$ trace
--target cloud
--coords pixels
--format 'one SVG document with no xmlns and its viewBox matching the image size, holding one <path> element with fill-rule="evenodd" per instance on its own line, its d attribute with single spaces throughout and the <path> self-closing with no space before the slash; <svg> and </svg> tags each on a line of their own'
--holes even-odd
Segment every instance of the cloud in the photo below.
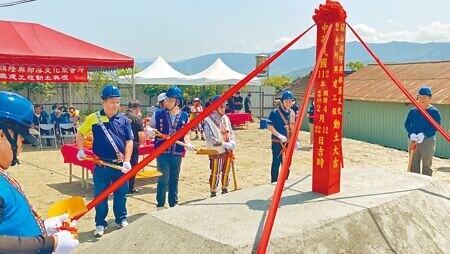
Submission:
<svg viewBox="0 0 450 254">
<path fill-rule="evenodd" d="M 292 40 L 291 38 L 285 36 L 280 38 L 279 38 L 275 40 L 275 46 L 280 47 L 284 46 Z"/>
<path fill-rule="evenodd" d="M 417 26 L 414 30 L 411 31 L 407 30 L 391 32 L 379 32 L 374 28 L 370 27 L 365 24 L 358 24 L 352 27 L 355 29 L 362 39 L 368 42 L 374 42 L 381 43 L 393 41 L 403 41 L 424 43 L 427 42 L 450 42 L 450 24 L 445 24 L 439 21 L 435 21 L 430 24 Z M 348 28 L 347 37 L 347 41 L 353 41 L 357 39 Z"/>
<path fill-rule="evenodd" d="M 238 45 L 239 45 L 245 48 L 246 46 L 246 42 L 244 40 L 240 40 L 238 43 Z"/>
</svg>

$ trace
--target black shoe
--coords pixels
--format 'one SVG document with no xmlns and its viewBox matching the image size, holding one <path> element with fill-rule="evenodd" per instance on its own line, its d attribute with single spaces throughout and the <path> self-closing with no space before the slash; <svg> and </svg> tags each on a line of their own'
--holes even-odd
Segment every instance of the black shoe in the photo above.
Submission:
<svg viewBox="0 0 450 254">
<path fill-rule="evenodd" d="M 229 192 L 228 191 L 227 189 L 222 189 L 222 190 L 221 194 L 225 194 Z"/>
<path fill-rule="evenodd" d="M 129 190 L 128 193 L 129 194 L 131 195 L 140 193 L 140 191 L 136 189 L 132 190 Z"/>
<path fill-rule="evenodd" d="M 205 138 L 206 137 L 201 137 L 201 141 L 202 139 L 204 142 Z"/>
<path fill-rule="evenodd" d="M 211 192 L 210 198 L 211 197 L 216 197 L 216 192 Z"/>
</svg>

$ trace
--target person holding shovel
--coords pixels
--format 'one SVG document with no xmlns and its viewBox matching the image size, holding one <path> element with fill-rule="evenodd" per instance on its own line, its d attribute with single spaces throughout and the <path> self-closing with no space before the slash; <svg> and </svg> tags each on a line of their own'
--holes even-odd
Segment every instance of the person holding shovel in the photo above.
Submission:
<svg viewBox="0 0 450 254">
<path fill-rule="evenodd" d="M 9 175 L 6 171 L 9 167 L 20 163 L 17 158 L 22 150 L 22 141 L 25 139 L 32 144 L 35 144 L 36 138 L 28 132 L 33 122 L 33 106 L 25 97 L 11 92 L 0 91 L 0 253 L 54 253 L 59 254 L 71 252 L 79 243 L 68 230 L 62 230 L 62 224 L 68 217 L 67 213 L 61 216 L 50 218 L 44 221 L 40 218 L 37 212 L 33 208 L 19 184 L 13 179 Z M 72 222 L 71 227 L 76 226 Z"/>
<path fill-rule="evenodd" d="M 270 112 L 268 120 L 268 129 L 271 133 L 272 147 L 271 145 L 272 153 L 271 178 L 271 183 L 277 182 L 278 177 L 279 173 L 279 168 L 281 163 L 290 138 L 293 134 L 294 130 L 295 118 L 295 112 L 291 108 L 293 104 L 294 97 L 291 91 L 284 91 L 280 99 L 280 103 L 277 108 Z M 299 149 L 300 146 L 298 141 L 296 141 L 296 149 Z M 287 176 L 288 178 L 289 171 Z"/>
<path fill-rule="evenodd" d="M 411 162 L 408 170 L 411 172 L 431 176 L 433 172 L 431 166 L 436 143 L 435 138 L 436 130 L 420 112 L 415 106 L 409 111 L 405 121 L 404 126 L 408 134 L 410 141 L 410 160 Z M 439 124 L 441 124 L 441 117 L 438 109 L 431 104 L 432 94 L 432 90 L 427 86 L 423 86 L 418 90 L 417 100 L 421 108 L 422 108 Z M 422 171 L 419 169 L 422 162 Z"/>
<path fill-rule="evenodd" d="M 186 143 L 183 146 L 179 144 L 174 144 L 157 157 L 157 168 L 164 174 L 158 178 L 156 199 L 157 203 L 157 210 L 165 209 L 166 199 L 166 193 L 168 190 L 168 202 L 170 207 L 175 207 L 178 203 L 178 184 L 182 158 L 185 151 L 185 146 L 188 151 L 194 151 L 194 147 L 190 142 L 189 134 L 188 134 L 178 141 Z M 164 108 L 157 110 L 149 123 L 151 128 L 146 129 L 149 136 L 155 136 L 154 144 L 156 149 L 169 137 L 173 135 L 187 124 L 189 119 L 188 114 L 180 109 L 183 99 L 181 89 L 175 86 L 168 88 L 166 94 L 166 98 L 164 101 Z M 150 129 L 152 128 L 157 130 Z"/>
<path fill-rule="evenodd" d="M 210 197 L 215 197 L 220 181 L 221 183 L 221 193 L 224 194 L 228 193 L 229 179 L 229 173 L 233 163 L 234 157 L 232 153 L 236 146 L 235 137 L 229 118 L 225 115 L 226 103 L 223 103 L 223 105 L 219 106 L 212 114 L 205 118 L 204 128 L 205 132 L 207 148 L 210 149 L 215 150 L 219 153 L 209 156 L 211 173 L 209 181 L 210 187 Z M 221 95 L 216 95 L 211 102 L 215 102 Z"/>
<path fill-rule="evenodd" d="M 99 161 L 107 163 L 96 163 L 94 169 L 93 177 L 94 187 L 94 195 L 96 198 L 100 194 L 115 181 L 132 169 L 130 161 L 133 149 L 133 134 L 129 119 L 124 115 L 118 112 L 120 105 L 121 94 L 118 88 L 112 85 L 106 85 L 101 92 L 101 96 L 103 109 L 88 116 L 78 130 L 76 138 L 78 149 L 77 158 L 80 160 L 88 159 L 84 151 L 84 137 L 92 130 L 93 140 L 92 150 Z M 116 227 L 121 228 L 128 225 L 127 218 L 126 199 L 126 195 L 128 191 L 128 181 L 114 192 L 113 210 L 115 218 Z M 95 219 L 96 228 L 94 232 L 95 237 L 103 237 L 104 231 L 108 224 L 106 220 L 108 212 L 108 200 L 105 199 L 95 207 L 96 214 Z M 118 166 L 122 166 L 123 170 L 118 170 L 117 167 L 111 167 L 106 164 Z"/>
</svg>

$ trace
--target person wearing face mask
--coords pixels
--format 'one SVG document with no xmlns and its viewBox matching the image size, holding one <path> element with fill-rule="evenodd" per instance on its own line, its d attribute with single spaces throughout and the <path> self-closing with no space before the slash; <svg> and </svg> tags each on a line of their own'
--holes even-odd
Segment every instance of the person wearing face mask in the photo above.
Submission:
<svg viewBox="0 0 450 254">
<path fill-rule="evenodd" d="M 229 179 L 230 168 L 231 168 L 234 159 L 233 152 L 236 146 L 235 137 L 229 118 L 225 114 L 226 104 L 224 103 L 216 109 L 212 114 L 205 118 L 204 128 L 206 137 L 206 142 L 208 149 L 215 150 L 219 153 L 209 156 L 211 173 L 209 181 L 210 187 L 210 197 L 215 197 L 220 181 L 221 183 L 221 193 L 224 194 L 228 193 Z M 220 96 L 219 94 L 213 98 L 212 102 L 215 102 Z"/>
<path fill-rule="evenodd" d="M 281 97 L 279 106 L 270 112 L 268 120 L 268 129 L 271 133 L 271 138 L 272 144 L 271 148 L 272 152 L 271 179 L 271 183 L 276 182 L 278 178 L 279 172 L 279 168 L 282 162 L 286 148 L 287 148 L 290 137 L 294 134 L 295 114 L 291 107 L 292 107 L 294 99 L 292 92 L 288 91 L 284 91 Z M 298 150 L 300 146 L 299 141 L 296 141 L 295 148 Z"/>
<path fill-rule="evenodd" d="M 62 222 L 68 219 L 68 214 L 50 218 L 44 221 L 39 217 L 38 213 L 34 210 L 18 182 L 11 178 L 6 170 L 11 166 L 19 164 L 18 157 L 22 150 L 22 141 L 25 139 L 32 144 L 36 143 L 36 138 L 28 132 L 33 122 L 33 106 L 25 97 L 11 92 L 0 91 L 0 253 L 54 253 L 58 254 L 69 253 L 80 243 L 76 240 L 69 231 L 58 229 L 62 226 Z M 70 223 L 73 228 L 75 223 Z"/>
<path fill-rule="evenodd" d="M 79 128 L 77 134 L 76 139 L 78 150 L 77 156 L 78 160 L 82 160 L 86 158 L 84 150 L 84 138 L 88 133 L 92 131 L 93 140 L 92 149 L 96 157 L 105 162 L 123 167 L 122 171 L 103 165 L 96 164 L 94 168 L 93 178 L 94 186 L 94 196 L 96 197 L 101 194 L 104 190 L 126 173 L 130 171 L 132 167 L 130 162 L 133 149 L 133 141 L 134 137 L 131 127 L 130 122 L 126 116 L 119 112 L 121 95 L 119 89 L 112 85 L 106 85 L 101 92 L 101 96 L 103 109 L 88 116 Z M 121 187 L 114 191 L 113 210 L 115 218 L 116 227 L 121 228 L 128 225 L 127 218 L 126 199 L 126 195 L 128 191 L 128 181 L 121 186 Z M 96 214 L 95 219 L 96 228 L 94 232 L 95 237 L 102 237 L 105 229 L 108 225 L 106 219 L 108 212 L 108 200 L 105 199 L 95 207 Z"/>
<path fill-rule="evenodd" d="M 189 134 L 188 134 L 178 140 L 185 143 L 185 147 L 175 143 L 157 157 L 157 168 L 164 174 L 158 178 L 156 199 L 157 203 L 157 210 L 165 209 L 166 199 L 166 192 L 168 192 L 168 199 L 169 207 L 174 207 L 178 205 L 178 184 L 182 158 L 185 148 L 189 151 L 193 151 L 194 147 L 190 142 Z M 154 145 L 156 149 L 166 141 L 166 137 L 171 137 L 188 123 L 188 114 L 179 108 L 183 101 L 182 92 L 180 88 L 173 86 L 167 90 L 163 108 L 156 111 L 150 122 L 150 128 L 146 129 L 149 136 L 155 136 Z M 165 136 L 159 135 L 156 131 Z"/>
<path fill-rule="evenodd" d="M 404 125 L 408 135 L 410 144 L 410 150 L 415 147 L 414 151 L 410 151 L 412 158 L 410 158 L 411 162 L 410 168 L 408 169 L 410 172 L 432 176 L 432 161 L 436 143 L 435 136 L 436 130 L 420 112 L 415 106 L 409 110 Z M 435 106 L 431 105 L 432 95 L 432 90 L 427 86 L 423 86 L 418 90 L 417 100 L 421 108 L 425 110 L 438 124 L 441 124 L 441 117 L 439 111 Z M 421 163 L 422 165 L 422 171 L 421 168 Z"/>
</svg>

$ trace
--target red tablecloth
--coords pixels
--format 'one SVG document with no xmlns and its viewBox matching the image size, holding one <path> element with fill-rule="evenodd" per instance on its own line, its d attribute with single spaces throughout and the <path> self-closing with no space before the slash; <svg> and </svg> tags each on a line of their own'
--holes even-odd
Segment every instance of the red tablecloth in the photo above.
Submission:
<svg viewBox="0 0 450 254">
<path fill-rule="evenodd" d="M 227 113 L 226 115 L 229 117 L 230 121 L 230 123 L 234 126 L 244 125 L 248 122 L 253 122 L 253 119 L 250 113 Z"/>
<path fill-rule="evenodd" d="M 94 166 L 93 162 L 84 160 L 83 161 L 79 161 L 76 157 L 76 155 L 78 151 L 77 145 L 75 144 L 64 144 L 61 148 L 61 152 L 64 158 L 64 163 L 71 163 L 88 169 L 92 172 L 94 168 Z M 152 153 L 154 150 L 154 146 L 155 145 L 152 144 L 148 145 L 144 145 L 139 147 L 139 155 L 144 155 Z M 86 155 L 94 156 L 92 155 L 94 155 L 92 150 L 87 148 L 84 148 Z"/>
</svg>

